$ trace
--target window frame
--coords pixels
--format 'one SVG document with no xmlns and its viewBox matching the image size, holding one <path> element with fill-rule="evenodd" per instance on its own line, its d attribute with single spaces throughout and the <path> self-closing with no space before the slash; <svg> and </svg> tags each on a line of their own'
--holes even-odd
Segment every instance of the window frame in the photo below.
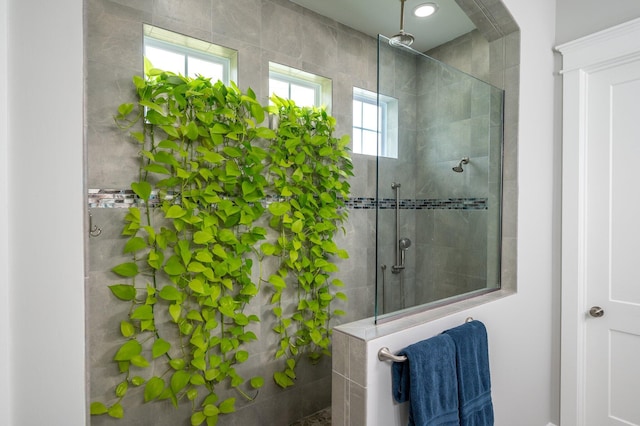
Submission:
<svg viewBox="0 0 640 426">
<path fill-rule="evenodd" d="M 184 56 L 184 62 L 185 76 L 188 76 L 188 59 L 191 57 L 213 63 L 222 65 L 223 73 L 222 82 L 228 85 L 232 81 L 237 81 L 237 62 L 238 52 L 233 49 L 227 48 L 223 46 L 170 31 L 147 24 L 143 24 L 143 57 L 145 54 L 147 45 L 167 51 L 179 54 Z"/>
<path fill-rule="evenodd" d="M 273 95 L 271 88 L 271 79 L 275 80 L 279 82 L 288 84 L 289 97 L 286 98 L 291 100 L 291 88 L 292 84 L 314 90 L 314 105 L 297 105 L 300 106 L 312 106 L 324 108 L 330 113 L 331 109 L 332 93 L 332 83 L 331 79 L 274 62 L 269 62 L 269 96 Z"/>
<path fill-rule="evenodd" d="M 364 120 L 361 116 L 361 122 L 359 127 L 352 122 L 352 137 L 355 128 L 361 131 L 371 131 L 375 130 L 377 134 L 377 139 L 376 156 L 397 159 L 398 155 L 398 100 L 392 97 L 380 94 L 356 87 L 353 87 L 353 100 L 375 106 L 378 111 L 378 115 L 376 119 L 377 125 L 377 129 L 370 129 L 361 127 Z M 356 151 L 356 147 L 353 145 L 353 153 L 363 155 L 371 155 L 362 152 L 362 146 L 360 146 L 360 152 Z"/>
</svg>

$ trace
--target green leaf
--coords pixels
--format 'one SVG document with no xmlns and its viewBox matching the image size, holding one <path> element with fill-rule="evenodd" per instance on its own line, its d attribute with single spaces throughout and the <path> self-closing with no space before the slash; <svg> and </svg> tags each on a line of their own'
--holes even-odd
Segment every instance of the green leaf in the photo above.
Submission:
<svg viewBox="0 0 640 426">
<path fill-rule="evenodd" d="M 135 356 L 139 355 L 142 351 L 142 347 L 137 340 L 129 340 L 122 345 L 119 349 L 114 357 L 114 361 L 129 361 Z"/>
<path fill-rule="evenodd" d="M 149 366 L 149 362 L 142 356 L 140 355 L 136 355 L 131 358 L 130 363 L 138 367 L 145 368 Z"/>
<path fill-rule="evenodd" d="M 152 355 L 154 359 L 165 354 L 170 350 L 171 346 L 171 344 L 163 339 L 162 338 L 158 338 L 154 343 L 152 347 Z"/>
<path fill-rule="evenodd" d="M 191 423 L 192 426 L 198 426 L 202 424 L 206 419 L 206 417 L 204 413 L 199 411 L 194 413 L 193 413 L 190 419 Z"/>
<path fill-rule="evenodd" d="M 189 284 L 189 288 L 195 293 L 199 294 L 203 294 L 205 290 L 204 285 L 202 281 L 198 279 L 193 279 Z"/>
<path fill-rule="evenodd" d="M 168 210 L 165 215 L 165 218 L 169 219 L 173 219 L 183 217 L 186 213 L 186 212 L 181 206 L 177 205 L 172 205 Z"/>
<path fill-rule="evenodd" d="M 125 380 L 117 385 L 115 391 L 115 395 L 120 398 L 127 394 L 126 393 L 128 389 L 128 382 Z"/>
<path fill-rule="evenodd" d="M 313 342 L 317 344 L 321 341 L 322 337 L 321 333 L 316 329 L 312 329 L 314 330 L 311 330 L 310 336 Z"/>
<path fill-rule="evenodd" d="M 249 357 L 249 353 L 248 352 L 243 350 L 236 351 L 235 358 L 238 363 L 242 363 L 247 361 Z"/>
<path fill-rule="evenodd" d="M 150 305 L 141 305 L 132 312 L 130 316 L 131 319 L 146 320 L 151 320 L 154 318 L 153 313 L 152 306 Z"/>
<path fill-rule="evenodd" d="M 273 376 L 275 381 L 277 385 L 283 388 L 286 388 L 294 385 L 294 383 L 289 376 L 282 372 L 275 372 Z"/>
<path fill-rule="evenodd" d="M 180 318 L 181 312 L 182 310 L 181 305 L 177 304 L 171 304 L 169 307 L 169 312 L 173 320 L 173 321 L 177 323 Z"/>
<path fill-rule="evenodd" d="M 274 254 L 276 250 L 276 248 L 273 244 L 269 243 L 263 243 L 260 247 L 262 253 L 269 256 Z"/>
<path fill-rule="evenodd" d="M 134 237 L 130 239 L 129 239 L 125 245 L 123 252 L 126 253 L 132 253 L 140 250 L 147 247 L 147 245 L 144 239 L 140 237 Z"/>
<path fill-rule="evenodd" d="M 154 110 L 163 116 L 167 116 L 165 112 L 161 106 L 152 102 L 145 100 L 140 100 L 139 103 L 143 106 L 151 109 Z"/>
<path fill-rule="evenodd" d="M 228 242 L 233 242 L 237 240 L 235 235 L 233 231 L 229 229 L 220 229 L 218 233 L 218 237 L 221 242 L 230 243 Z"/>
<path fill-rule="evenodd" d="M 193 388 L 190 388 L 186 393 L 188 400 L 192 401 L 196 399 L 198 396 L 198 390 Z"/>
<path fill-rule="evenodd" d="M 254 377 L 250 380 L 250 382 L 251 386 L 255 389 L 259 389 L 259 388 L 263 387 L 264 383 L 264 379 L 262 377 L 258 376 Z"/>
<path fill-rule="evenodd" d="M 134 104 L 132 103 L 122 103 L 118 108 L 118 112 L 121 116 L 125 116 L 132 112 L 134 108 Z"/>
<path fill-rule="evenodd" d="M 100 415 L 105 414 L 108 412 L 107 408 L 103 403 L 99 402 L 92 402 L 90 406 L 90 414 L 93 415 Z"/>
<path fill-rule="evenodd" d="M 256 134 L 258 138 L 267 139 L 275 139 L 276 137 L 276 133 L 272 130 L 268 128 L 264 127 L 259 127 L 257 128 L 256 129 Z"/>
<path fill-rule="evenodd" d="M 186 364 L 185 360 L 181 358 L 173 358 L 169 363 L 171 367 L 175 370 L 180 370 L 185 368 Z"/>
<path fill-rule="evenodd" d="M 272 284 L 275 288 L 280 290 L 286 288 L 286 283 L 282 277 L 274 274 L 270 276 L 268 281 Z"/>
<path fill-rule="evenodd" d="M 228 398 L 219 405 L 220 412 L 226 414 L 227 414 L 231 413 L 235 411 L 235 398 Z"/>
<path fill-rule="evenodd" d="M 336 298 L 337 298 L 341 300 L 346 301 L 348 300 L 348 297 L 342 292 L 338 292 L 335 294 Z"/>
<path fill-rule="evenodd" d="M 134 182 L 130 185 L 132 189 L 137 196 L 145 202 L 149 200 L 152 190 L 151 185 L 145 181 L 140 182 Z"/>
<path fill-rule="evenodd" d="M 193 239 L 194 243 L 203 245 L 206 244 L 213 239 L 213 236 L 211 232 L 207 231 L 198 231 L 194 233 Z"/>
<path fill-rule="evenodd" d="M 164 390 L 165 384 L 164 380 L 158 377 L 152 377 L 147 383 L 145 387 L 144 394 L 144 401 L 148 402 L 157 398 L 162 392 Z"/>
<path fill-rule="evenodd" d="M 203 155 L 204 160 L 210 163 L 214 164 L 218 164 L 225 160 L 225 158 L 221 155 L 216 152 L 210 151 Z"/>
<path fill-rule="evenodd" d="M 291 230 L 296 233 L 300 233 L 302 231 L 303 227 L 303 221 L 300 219 L 299 219 L 293 223 L 291 227 Z"/>
<path fill-rule="evenodd" d="M 112 271 L 117 274 L 124 277 L 132 277 L 138 274 L 138 267 L 136 263 L 130 262 L 126 262 L 128 263 L 123 263 L 114 267 Z"/>
<path fill-rule="evenodd" d="M 255 118 L 257 123 L 261 123 L 264 121 L 265 117 L 264 110 L 262 106 L 258 103 L 253 101 L 250 105 L 250 107 L 251 115 Z"/>
<path fill-rule="evenodd" d="M 219 414 L 220 410 L 215 405 L 211 404 L 208 404 L 204 406 L 203 413 L 208 417 L 214 416 L 218 414 Z"/>
<path fill-rule="evenodd" d="M 191 376 L 189 372 L 185 370 L 179 370 L 173 373 L 171 380 L 171 388 L 173 392 L 177 394 L 180 391 L 188 384 Z"/>
<path fill-rule="evenodd" d="M 138 376 L 134 376 L 131 380 L 131 381 L 134 386 L 140 386 L 145 383 L 145 379 L 142 377 Z"/>
<path fill-rule="evenodd" d="M 180 258 L 174 255 L 175 256 L 170 257 L 165 265 L 164 270 L 168 275 L 172 276 L 176 276 L 180 275 L 186 271 L 185 266 L 181 263 Z"/>
<path fill-rule="evenodd" d="M 135 330 L 134 325 L 127 321 L 122 320 L 120 324 L 120 330 L 122 335 L 127 338 L 132 336 L 135 332 Z"/>
<path fill-rule="evenodd" d="M 197 139 L 199 134 L 198 129 L 198 128 L 195 122 L 191 121 L 187 126 L 186 136 L 191 140 L 195 140 Z"/>
<path fill-rule="evenodd" d="M 167 285 L 162 288 L 158 294 L 159 297 L 165 300 L 170 301 L 182 301 L 183 294 L 177 289 L 171 285 Z"/>
<path fill-rule="evenodd" d="M 171 173 L 167 168 L 161 165 L 157 164 L 149 164 L 145 166 L 144 165 L 143 170 L 153 173 L 168 175 L 172 174 Z"/>
<path fill-rule="evenodd" d="M 121 284 L 113 285 L 109 286 L 109 288 L 114 295 L 118 298 L 125 301 L 130 301 L 135 299 L 136 295 L 136 290 L 134 286 L 130 285 Z"/>
<path fill-rule="evenodd" d="M 193 373 L 190 380 L 190 383 L 196 386 L 201 386 L 205 384 L 206 382 L 203 376 L 197 373 Z"/>
<path fill-rule="evenodd" d="M 274 202 L 270 204 L 269 204 L 268 208 L 271 213 L 275 216 L 281 216 L 288 212 L 290 210 L 290 206 L 289 203 L 283 202 Z"/>
<path fill-rule="evenodd" d="M 223 152 L 227 155 L 232 158 L 238 158 L 243 156 L 243 154 L 241 150 L 235 147 L 231 146 L 227 146 L 223 148 Z"/>
<path fill-rule="evenodd" d="M 205 358 L 194 358 L 191 362 L 191 364 L 199 370 L 204 371 L 206 370 L 206 363 L 204 359 Z M 193 380 L 190 381 L 193 383 Z"/>
<path fill-rule="evenodd" d="M 120 419 L 123 418 L 124 412 L 122 407 L 120 403 L 116 403 L 108 409 L 108 415 L 114 418 Z"/>
<path fill-rule="evenodd" d="M 217 244 L 212 248 L 212 252 L 217 256 L 222 259 L 226 259 L 229 257 L 228 256 L 225 250 L 221 245 Z"/>
</svg>

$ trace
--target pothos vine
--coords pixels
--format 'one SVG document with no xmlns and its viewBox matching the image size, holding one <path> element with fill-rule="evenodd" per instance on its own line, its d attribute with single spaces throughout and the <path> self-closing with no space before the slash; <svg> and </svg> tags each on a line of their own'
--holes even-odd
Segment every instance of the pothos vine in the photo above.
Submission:
<svg viewBox="0 0 640 426">
<path fill-rule="evenodd" d="M 189 78 L 156 69 L 145 62 L 145 77 L 133 77 L 138 102 L 121 104 L 115 119 L 120 127 L 127 130 L 139 146 L 141 165 L 138 180 L 130 186 L 142 203 L 128 210 L 122 233 L 126 239 L 123 250 L 132 260 L 115 266 L 112 271 L 125 282 L 108 286 L 115 297 L 131 305 L 127 317 L 119 323 L 123 341 L 113 358 L 123 376 L 115 391 L 115 398 L 108 404 L 97 401 L 91 403 L 91 415 L 125 416 L 122 402 L 131 387 L 143 387 L 144 402 L 155 400 L 190 401 L 192 407 L 191 424 L 217 425 L 218 416 L 235 412 L 235 397 L 220 400 L 219 388 L 228 386 L 250 400 L 250 390 L 262 387 L 265 380 L 259 376 L 245 380 L 235 368 L 249 359 L 248 343 L 258 339 L 252 329 L 261 318 L 249 312 L 251 303 L 261 291 L 270 292 L 275 325 L 272 330 L 280 336 L 275 358 L 283 358 L 283 368 L 272 377 L 280 387 L 293 386 L 299 359 L 306 355 L 314 362 L 329 354 L 331 317 L 345 313 L 330 306 L 336 298 L 346 300 L 345 294 L 333 288 L 343 284 L 330 275 L 338 270 L 334 260 L 349 257 L 333 240 L 347 214 L 343 202 L 349 195 L 348 177 L 353 175 L 348 150 L 348 137 L 334 138 L 335 119 L 323 109 L 298 107 L 291 101 L 273 96 L 271 106 L 261 106 L 251 88 L 244 93 L 234 84 L 213 83 L 204 77 Z M 261 266 L 266 256 L 278 259 L 278 269 L 267 275 Z M 278 118 L 276 129 L 262 126 L 267 112 Z M 260 265 L 255 279 L 254 265 Z"/>
</svg>

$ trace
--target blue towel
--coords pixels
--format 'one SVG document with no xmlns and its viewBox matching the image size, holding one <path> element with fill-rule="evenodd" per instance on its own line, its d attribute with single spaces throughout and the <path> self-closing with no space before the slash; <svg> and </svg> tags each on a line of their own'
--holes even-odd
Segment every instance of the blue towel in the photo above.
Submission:
<svg viewBox="0 0 640 426">
<path fill-rule="evenodd" d="M 451 426 L 459 426 L 458 409 L 458 387 L 456 377 L 455 354 L 455 346 L 451 336 L 442 334 L 409 346 L 398 354 L 407 356 L 407 361 L 392 363 L 393 396 L 398 403 L 409 401 L 409 426 L 438 426 L 442 425 Z"/>
<path fill-rule="evenodd" d="M 451 337 L 455 343 L 456 355 L 456 370 L 457 370 L 460 418 L 460 426 L 491 426 L 495 423 L 491 395 L 491 388 L 489 367 L 487 333 L 484 324 L 479 321 L 472 321 L 442 333 Z"/>
</svg>

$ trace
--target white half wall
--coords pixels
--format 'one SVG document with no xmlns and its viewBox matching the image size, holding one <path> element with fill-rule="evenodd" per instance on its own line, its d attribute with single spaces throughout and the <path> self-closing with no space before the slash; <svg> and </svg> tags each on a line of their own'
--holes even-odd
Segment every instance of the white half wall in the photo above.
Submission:
<svg viewBox="0 0 640 426">
<path fill-rule="evenodd" d="M 0 337 L 8 340 L 8 345 L 2 345 L 0 362 L 8 358 L 9 379 L 4 381 L 5 370 L 0 371 L 2 382 L 2 425 L 86 425 L 84 347 L 84 218 L 86 198 L 83 185 L 83 0 L 2 0 L 0 11 L 2 17 L 0 42 L 6 41 L 6 53 L 1 51 L 8 81 L 2 83 L 0 113 L 7 126 L 7 134 L 2 133 L 0 189 L 1 194 L 0 229 L 4 243 L 0 248 L 2 283 L 0 299 L 8 305 L 8 311 L 2 310 Z"/>
</svg>

